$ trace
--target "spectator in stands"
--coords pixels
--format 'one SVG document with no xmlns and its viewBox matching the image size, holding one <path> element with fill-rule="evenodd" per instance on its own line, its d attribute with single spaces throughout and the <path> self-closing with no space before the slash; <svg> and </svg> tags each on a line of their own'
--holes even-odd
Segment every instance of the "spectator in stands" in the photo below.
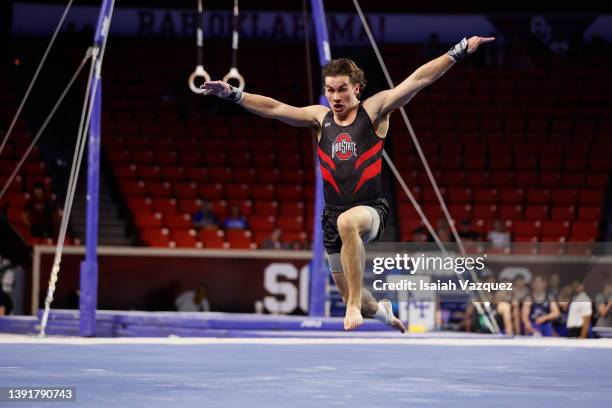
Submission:
<svg viewBox="0 0 612 408">
<path fill-rule="evenodd" d="M 206 200 L 202 200 L 201 209 L 193 215 L 192 219 L 194 227 L 197 229 L 217 229 L 220 225 L 219 221 L 217 217 L 212 210 L 212 206 L 210 202 Z"/>
<path fill-rule="evenodd" d="M 531 294 L 527 297 L 523 303 L 522 312 L 522 320 L 526 334 L 529 335 L 549 337 L 553 335 L 553 331 L 552 322 L 556 320 L 560 315 L 558 306 L 554 298 L 547 293 L 546 286 L 546 282 L 543 277 L 538 275 L 533 278 L 531 288 Z"/>
<path fill-rule="evenodd" d="M 418 226 L 412 233 L 412 241 L 416 243 L 424 243 L 433 241 L 428 232 L 423 226 Z"/>
<path fill-rule="evenodd" d="M 440 219 L 437 224 L 436 233 L 442 243 L 448 243 L 453 241 L 453 237 L 452 237 L 450 228 L 447 223 L 446 219 Z"/>
<path fill-rule="evenodd" d="M 303 241 L 297 240 L 293 240 L 289 245 L 289 249 L 294 250 L 304 250 L 308 249 L 307 246 L 307 244 Z"/>
<path fill-rule="evenodd" d="M 208 291 L 208 285 L 205 283 L 201 283 L 195 291 L 186 291 L 177 298 L 175 304 L 178 312 L 206 312 L 210 311 L 210 305 L 207 297 Z"/>
<path fill-rule="evenodd" d="M 23 222 L 30 227 L 30 233 L 32 237 L 45 238 L 53 238 L 58 230 L 59 225 L 62 214 L 62 210 L 58 208 L 55 199 L 47 194 L 43 183 L 35 183 L 32 188 L 31 194 L 26 203 L 23 214 Z"/>
<path fill-rule="evenodd" d="M 567 337 L 567 320 L 570 302 L 572 297 L 573 289 L 571 285 L 566 285 L 560 289 L 559 294 L 557 298 L 557 302 L 559 307 L 560 314 L 558 318 L 553 322 L 553 327 L 557 336 L 563 337 Z"/>
<path fill-rule="evenodd" d="M 263 241 L 261 245 L 261 249 L 284 249 L 285 247 L 281 241 L 282 235 L 282 231 L 280 228 L 276 228 L 268 238 Z"/>
<path fill-rule="evenodd" d="M 510 236 L 509 232 L 505 231 L 505 227 L 503 222 L 499 219 L 494 221 L 493 228 L 487 235 L 487 241 L 491 243 L 493 247 L 503 249 L 509 247 L 510 241 Z"/>
<path fill-rule="evenodd" d="M 10 298 L 3 290 L 1 286 L 0 287 L 0 316 L 3 316 L 10 315 L 12 311 L 13 306 L 12 302 Z"/>
<path fill-rule="evenodd" d="M 481 238 L 479 233 L 471 228 L 471 223 L 469 219 L 464 219 L 459 229 L 458 234 L 463 241 L 468 242 L 478 242 Z"/>
<path fill-rule="evenodd" d="M 605 286 L 603 292 L 599 294 L 595 297 L 595 302 L 597 309 L 598 319 L 596 325 L 598 327 L 612 327 L 612 282 L 608 282 Z"/>
<path fill-rule="evenodd" d="M 589 332 L 592 313 L 592 302 L 590 298 L 584 290 L 584 285 L 580 282 L 575 282 L 575 295 L 569 306 L 567 322 L 567 331 L 568 337 L 581 338 L 585 338 L 589 337 Z"/>
<path fill-rule="evenodd" d="M 231 212 L 230 216 L 225 219 L 223 226 L 224 229 L 248 229 L 248 223 L 245 217 L 241 213 L 240 207 L 236 205 L 231 207 Z"/>
<path fill-rule="evenodd" d="M 559 291 L 560 291 L 559 287 L 560 281 L 559 275 L 556 273 L 552 273 L 554 274 L 551 274 L 548 280 L 548 292 L 553 298 L 557 300 L 559 296 Z"/>
<path fill-rule="evenodd" d="M 512 316 L 512 301 L 513 295 L 512 291 L 506 290 L 500 290 L 493 294 L 492 298 L 495 308 L 498 324 L 503 333 L 510 336 L 514 335 L 514 326 Z M 500 283 L 509 283 L 510 281 L 506 279 L 500 279 Z"/>
<path fill-rule="evenodd" d="M 525 277 L 521 274 L 517 274 L 514 279 L 512 302 L 512 315 L 514 327 L 514 334 L 522 334 L 521 316 L 521 312 L 524 300 L 529 296 L 529 288 L 526 281 Z"/>
</svg>

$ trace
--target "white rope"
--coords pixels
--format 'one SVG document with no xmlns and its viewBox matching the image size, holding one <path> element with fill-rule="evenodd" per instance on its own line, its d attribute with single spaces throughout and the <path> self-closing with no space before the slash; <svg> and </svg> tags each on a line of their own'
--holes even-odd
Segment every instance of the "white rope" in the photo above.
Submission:
<svg viewBox="0 0 612 408">
<path fill-rule="evenodd" d="M 88 79 L 87 91 L 83 105 L 78 136 L 74 154 L 65 202 L 63 215 L 57 242 L 55 255 L 49 281 L 49 285 L 45 302 L 45 307 L 42 318 L 39 336 L 44 337 L 51 305 L 53 298 L 59 274 L 62 255 L 64 247 L 64 243 L 73 202 L 76 189 L 87 136 L 96 95 L 100 82 L 93 80 L 94 76 L 100 77 L 101 67 L 104 56 L 108 38 L 109 30 L 114 8 L 114 0 L 112 0 L 108 17 L 108 21 L 100 53 L 97 56 L 98 47 L 94 45 L 92 62 Z M 93 88 L 91 85 L 93 81 Z"/>
<path fill-rule="evenodd" d="M 86 62 L 92 55 L 93 51 L 91 46 L 87 51 L 76 71 L 66 86 L 39 130 L 22 156 L 16 167 L 5 183 L 0 193 L 0 198 L 2 198 L 8 189 L 10 185 L 20 170 L 30 153 L 33 149 L 61 104 L 77 78 Z"/>
<path fill-rule="evenodd" d="M 457 243 L 461 254 L 465 255 L 466 251 L 445 203 L 438 186 L 410 122 L 403 106 L 401 106 L 400 111 L 414 144 L 431 183 L 450 228 Z M 359 4 L 358 0 L 352 0 L 355 6 L 363 26 L 390 88 L 394 88 L 394 85 L 364 14 Z M 431 226 L 410 192 L 399 172 L 395 169 L 394 173 L 421 218 L 430 232 L 432 230 Z M 485 322 L 490 330 L 494 333 L 499 333 L 499 328 L 496 321 L 488 313 L 484 311 L 479 303 L 474 302 L 474 306 L 478 310 L 479 314 L 486 316 Z M 432 235 L 444 254 L 446 252 L 438 237 L 434 233 Z M 392 169 L 396 168 L 391 163 L 391 159 L 385 154 L 385 159 Z M 473 271 L 470 271 L 473 279 L 478 280 Z M 460 279 L 464 279 L 460 274 Z M 487 303 L 489 299 L 485 299 Z"/>
<path fill-rule="evenodd" d="M 63 13 L 52 37 L 41 59 L 33 77 L 17 110 L 0 146 L 0 156 L 9 138 L 25 104 L 43 66 L 62 25 L 73 2 L 73 0 L 69 0 L 69 1 Z M 0 198 L 3 196 L 0 193 Z"/>
<path fill-rule="evenodd" d="M 93 57 L 91 63 L 83 106 L 71 168 L 60 228 L 56 245 L 54 260 L 49 280 L 47 293 L 44 305 L 45 307 L 41 321 L 40 336 L 44 336 L 46 328 L 51 305 L 56 287 L 64 245 L 65 237 L 67 231 L 68 223 L 77 182 L 84 149 L 87 132 L 84 131 L 86 122 L 88 123 L 91 110 L 93 106 L 90 88 L 95 69 L 96 58 L 98 51 L 96 46 L 92 53 Z"/>
</svg>

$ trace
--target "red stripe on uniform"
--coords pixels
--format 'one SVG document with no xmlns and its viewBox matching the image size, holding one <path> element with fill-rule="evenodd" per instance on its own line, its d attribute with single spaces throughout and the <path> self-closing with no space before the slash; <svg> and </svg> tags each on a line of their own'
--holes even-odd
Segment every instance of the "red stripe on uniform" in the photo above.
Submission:
<svg viewBox="0 0 612 408">
<path fill-rule="evenodd" d="M 325 162 L 331 169 L 335 171 L 337 169 L 336 168 L 335 164 L 331 158 L 322 151 L 320 147 L 318 147 L 318 154 L 319 158 Z"/>
<path fill-rule="evenodd" d="M 335 180 L 331 174 L 326 168 L 321 165 L 320 164 L 321 175 L 322 173 L 322 178 L 331 184 L 334 188 L 339 195 L 340 191 L 338 186 Z"/>
<path fill-rule="evenodd" d="M 361 155 L 357 161 L 355 163 L 355 170 L 356 170 L 367 160 L 378 153 L 382 148 L 382 141 L 379 141 L 378 143 Z"/>
<path fill-rule="evenodd" d="M 378 175 L 381 171 L 381 165 L 382 161 L 380 158 L 372 164 L 365 168 L 357 185 L 355 188 L 354 193 L 358 191 L 365 182 L 373 178 Z"/>
</svg>

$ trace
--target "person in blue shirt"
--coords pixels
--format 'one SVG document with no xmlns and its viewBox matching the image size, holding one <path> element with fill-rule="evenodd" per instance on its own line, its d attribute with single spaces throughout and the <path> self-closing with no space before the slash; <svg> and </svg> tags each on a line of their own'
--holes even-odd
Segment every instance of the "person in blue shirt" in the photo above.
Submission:
<svg viewBox="0 0 612 408">
<path fill-rule="evenodd" d="M 236 205 L 231 208 L 231 212 L 230 216 L 226 218 L 223 224 L 223 228 L 227 230 L 228 229 L 249 229 L 248 223 L 245 217 L 241 213 L 239 206 Z"/>
</svg>

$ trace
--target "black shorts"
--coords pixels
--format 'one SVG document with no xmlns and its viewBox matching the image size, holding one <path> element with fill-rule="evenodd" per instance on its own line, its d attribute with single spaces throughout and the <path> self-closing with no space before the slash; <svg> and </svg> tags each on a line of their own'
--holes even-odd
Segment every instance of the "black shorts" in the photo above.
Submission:
<svg viewBox="0 0 612 408">
<path fill-rule="evenodd" d="M 325 205 L 321 218 L 324 237 L 323 239 L 325 248 L 328 254 L 339 253 L 341 249 L 342 244 L 337 225 L 337 220 L 339 215 L 351 208 L 358 206 L 366 206 L 374 208 L 380 216 L 380 223 L 379 230 L 375 238 L 372 242 L 379 242 L 385 230 L 389 211 L 389 204 L 385 199 L 380 198 L 367 202 L 359 203 L 349 206 L 331 206 Z"/>
</svg>

